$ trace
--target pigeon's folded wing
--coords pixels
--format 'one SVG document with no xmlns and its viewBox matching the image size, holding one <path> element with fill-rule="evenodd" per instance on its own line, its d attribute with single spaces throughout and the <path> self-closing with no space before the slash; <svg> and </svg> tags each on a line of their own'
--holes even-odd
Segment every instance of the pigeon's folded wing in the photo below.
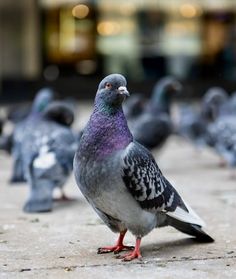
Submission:
<svg viewBox="0 0 236 279">
<path fill-rule="evenodd" d="M 187 203 L 185 203 L 173 186 L 170 183 L 162 174 L 154 159 L 149 151 L 141 145 L 137 143 L 131 143 L 127 148 L 122 160 L 123 160 L 123 181 L 131 194 L 144 210 L 148 210 L 154 212 L 163 212 L 170 217 L 185 223 L 195 224 L 201 226 L 205 225 L 203 221 L 193 210 Z"/>
<path fill-rule="evenodd" d="M 130 144 L 127 148 L 125 153 L 122 159 L 123 161 L 123 180 L 125 184 L 129 191 L 132 195 L 137 201 L 143 209 L 155 211 L 175 211 L 176 207 L 180 207 L 184 210 L 188 211 L 181 198 L 177 192 L 166 179 L 162 174 L 150 152 L 145 148 L 141 145 L 135 142 Z"/>
</svg>

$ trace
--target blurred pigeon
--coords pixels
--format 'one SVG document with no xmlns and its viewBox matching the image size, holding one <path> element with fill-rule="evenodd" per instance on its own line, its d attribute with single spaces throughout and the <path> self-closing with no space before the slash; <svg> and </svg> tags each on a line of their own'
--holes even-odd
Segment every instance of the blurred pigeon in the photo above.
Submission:
<svg viewBox="0 0 236 279">
<path fill-rule="evenodd" d="M 165 142 L 171 133 L 173 128 L 171 119 L 170 114 L 170 102 L 173 97 L 174 93 L 179 92 L 182 87 L 180 83 L 175 79 L 171 77 L 167 77 L 160 80 L 155 86 L 150 100 L 146 108 L 140 116 L 128 122 L 129 127 L 136 141 L 137 141 L 149 149 L 156 148 L 160 148 Z"/>
<path fill-rule="evenodd" d="M 208 90 L 207 91 L 203 97 L 202 102 L 202 112 L 204 117 L 210 122 L 214 121 L 217 117 L 221 114 L 221 115 L 227 113 L 227 105 L 228 95 L 226 91 L 223 88 L 219 87 L 213 87 Z"/>
<path fill-rule="evenodd" d="M 29 103 L 25 103 L 23 104 L 19 104 L 10 106 L 7 111 L 7 119 L 11 122 L 15 124 L 16 124 L 22 121 L 27 118 L 31 111 L 31 104 Z"/>
<path fill-rule="evenodd" d="M 123 109 L 126 119 L 131 120 L 141 115 L 145 107 L 146 101 L 147 101 L 142 94 L 138 93 L 132 95 L 126 100 L 125 101 L 123 105 Z"/>
<path fill-rule="evenodd" d="M 42 117 L 42 113 L 53 99 L 53 93 L 54 93 L 51 89 L 47 88 L 42 88 L 37 94 L 33 103 L 31 111 L 27 118 L 17 124 L 13 132 L 13 146 L 12 150 L 13 160 L 14 161 L 13 166 L 13 172 L 12 176 L 10 180 L 11 183 L 24 182 L 25 180 L 22 165 L 21 146 L 23 139 L 27 137 L 35 128 Z"/>
<path fill-rule="evenodd" d="M 159 80 L 154 86 L 150 101 L 149 103 L 150 109 L 153 112 L 160 113 L 164 112 L 169 114 L 170 112 L 171 101 L 176 94 L 177 93 L 181 92 L 182 88 L 182 86 L 180 82 L 173 77 L 169 76 L 168 76 Z"/>
<path fill-rule="evenodd" d="M 179 112 L 179 118 L 177 130 L 177 134 L 188 140 L 189 140 L 197 147 L 201 147 L 205 145 L 204 137 L 206 132 L 206 122 L 202 116 L 201 112 L 192 106 L 188 104 L 185 104 L 180 107 Z"/>
<path fill-rule="evenodd" d="M 207 128 L 205 136 L 205 142 L 216 151 L 216 152 L 223 160 L 221 163 L 221 165 L 226 163 L 231 166 L 236 166 L 236 156 L 235 152 L 236 146 L 236 115 L 233 108 L 231 101 L 225 91 L 221 91 L 215 92 L 209 91 L 204 98 L 206 111 L 205 115 L 209 116 L 210 122 Z"/>
<path fill-rule="evenodd" d="M 81 191 L 96 212 L 109 228 L 114 232 L 120 233 L 118 241 L 116 245 L 107 247 L 99 248 L 97 253 L 119 252 L 133 247 L 124 246 L 123 241 L 125 234 L 128 229 L 136 238 L 136 242 L 135 249 L 122 257 L 124 261 L 129 261 L 137 258 L 141 258 L 140 247 L 141 239 L 156 227 L 161 227 L 169 225 L 174 227 L 180 231 L 193 236 L 199 241 L 206 242 L 211 242 L 214 240 L 202 230 L 203 222 L 184 201 L 170 183 L 163 175 L 156 163 L 151 153 L 144 147 L 135 141 L 128 127 L 127 122 L 122 109 L 122 103 L 129 94 L 126 88 L 126 79 L 121 75 L 115 73 L 104 78 L 99 85 L 95 100 L 94 110 L 86 127 L 83 134 L 77 151 L 74 160 L 74 170 L 76 181 Z"/>
<path fill-rule="evenodd" d="M 223 162 L 227 163 L 229 166 L 234 167 L 236 166 L 236 116 L 231 116 L 230 115 L 226 116 L 218 117 L 216 121 L 209 125 L 207 131 L 206 136 L 205 136 L 207 144 L 214 149 L 219 156 L 223 159 Z"/>
<path fill-rule="evenodd" d="M 63 187 L 72 170 L 73 164 L 73 159 L 77 146 L 77 142 L 75 136 L 70 128 L 74 118 L 73 112 L 69 106 L 62 102 L 57 102 L 52 102 L 46 109 L 34 130 L 29 134 L 23 138 L 22 149 L 22 154 L 24 165 L 24 170 L 28 182 L 30 186 L 30 195 L 24 207 L 24 212 L 44 212 L 52 210 L 53 202 L 53 190 L 58 186 L 62 192 L 62 199 L 67 199 L 62 190 Z"/>
<path fill-rule="evenodd" d="M 208 125 L 215 121 L 215 120 L 219 114 L 224 114 L 227 109 L 226 108 L 227 94 L 225 90 L 219 87 L 212 87 L 203 95 L 202 101 L 198 110 L 194 107 L 186 104 L 180 108 L 180 114 L 178 128 L 178 134 L 188 139 L 193 142 L 196 147 L 202 147 L 206 145 L 206 137 Z"/>
</svg>

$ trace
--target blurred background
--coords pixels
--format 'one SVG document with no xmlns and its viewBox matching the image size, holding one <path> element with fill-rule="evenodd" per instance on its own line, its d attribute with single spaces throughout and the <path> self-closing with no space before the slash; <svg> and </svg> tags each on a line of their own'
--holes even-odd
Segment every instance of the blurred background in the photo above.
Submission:
<svg viewBox="0 0 236 279">
<path fill-rule="evenodd" d="M 122 73 L 128 78 L 130 91 L 141 92 L 149 94 L 155 82 L 164 75 L 173 75 L 183 82 L 185 90 L 185 97 L 200 97 L 211 86 L 222 86 L 231 92 L 236 89 L 236 0 L 196 0 L 192 1 L 184 0 L 121 0 L 117 1 L 107 0 L 76 1 L 72 0 L 0 0 L 0 99 L 1 103 L 17 102 L 32 99 L 37 89 L 43 86 L 50 86 L 59 91 L 60 95 L 65 96 L 69 95 L 81 99 L 93 98 L 98 81 L 106 74 L 114 72 Z"/>
</svg>

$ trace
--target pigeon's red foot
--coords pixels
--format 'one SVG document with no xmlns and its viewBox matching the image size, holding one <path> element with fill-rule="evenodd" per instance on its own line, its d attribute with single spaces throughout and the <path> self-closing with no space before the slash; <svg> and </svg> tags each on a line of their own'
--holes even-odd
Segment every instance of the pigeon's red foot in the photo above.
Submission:
<svg viewBox="0 0 236 279">
<path fill-rule="evenodd" d="M 135 249 L 131 252 L 127 254 L 116 257 L 119 259 L 122 259 L 124 261 L 131 261 L 137 258 L 137 259 L 141 260 L 142 258 L 140 250 L 141 238 L 137 238 L 136 240 L 136 244 Z"/>
<path fill-rule="evenodd" d="M 114 252 L 116 254 L 117 254 L 122 251 L 129 250 L 133 250 L 134 248 L 134 246 L 128 246 L 121 244 L 122 245 L 118 245 L 105 247 L 98 248 L 98 249 L 97 253 L 100 254 Z"/>
<path fill-rule="evenodd" d="M 100 254 L 114 252 L 116 254 L 117 254 L 122 251 L 127 250 L 133 250 L 134 248 L 133 246 L 129 246 L 123 245 L 123 240 L 125 235 L 127 231 L 126 229 L 125 231 L 121 232 L 117 241 L 117 244 L 113 246 L 104 247 L 98 248 L 98 249 L 97 253 Z"/>
<path fill-rule="evenodd" d="M 142 258 L 140 251 L 138 251 L 134 250 L 133 252 L 120 256 L 116 257 L 119 259 L 122 259 L 122 261 L 131 261 L 137 258 L 137 259 L 141 260 Z"/>
</svg>

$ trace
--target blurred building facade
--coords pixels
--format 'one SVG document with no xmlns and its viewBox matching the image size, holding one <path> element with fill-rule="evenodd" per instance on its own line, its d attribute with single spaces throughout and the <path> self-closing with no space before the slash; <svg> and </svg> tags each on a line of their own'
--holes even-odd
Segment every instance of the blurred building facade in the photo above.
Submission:
<svg viewBox="0 0 236 279">
<path fill-rule="evenodd" d="M 121 0 L 117 1 L 105 0 L 76 1 L 72 0 L 16 0 L 0 1 L 0 66 L 1 96 L 21 98 L 20 94 L 16 96 L 17 89 L 25 94 L 44 84 L 49 84 L 66 92 L 69 85 L 73 85 L 71 90 L 77 91 L 81 87 L 86 90 L 86 82 L 91 82 L 91 90 L 100 77 L 111 72 L 117 72 L 125 74 L 132 83 L 138 87 L 141 83 L 155 82 L 160 77 L 171 74 L 186 82 L 190 81 L 200 84 L 208 81 L 227 82 L 234 85 L 236 74 L 236 0 L 197 0 L 193 1 L 181 0 Z M 145 87 L 148 91 L 150 86 Z"/>
</svg>

